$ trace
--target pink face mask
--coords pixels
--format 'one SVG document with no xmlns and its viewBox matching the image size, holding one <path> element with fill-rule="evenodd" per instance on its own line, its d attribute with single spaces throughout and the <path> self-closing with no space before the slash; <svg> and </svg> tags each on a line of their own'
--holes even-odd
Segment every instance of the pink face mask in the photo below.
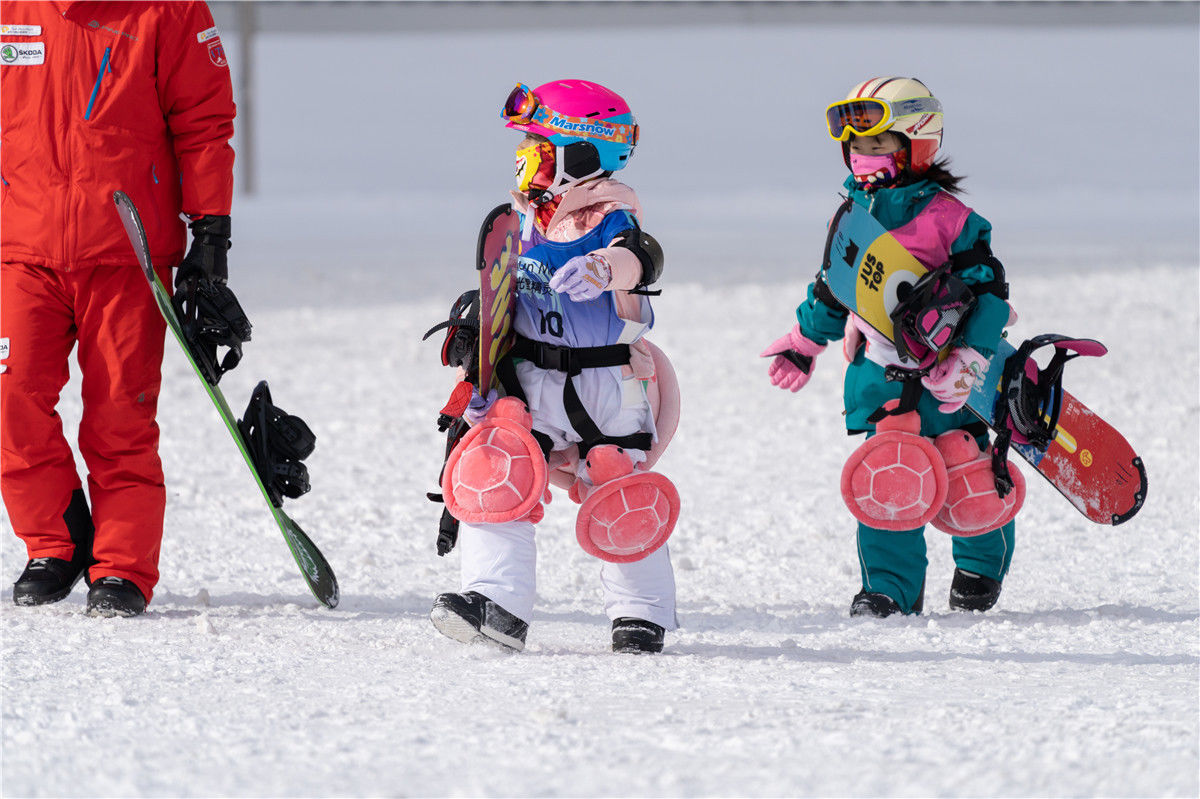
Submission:
<svg viewBox="0 0 1200 799">
<path fill-rule="evenodd" d="M 888 186 L 896 180 L 902 170 L 902 166 L 897 152 L 880 155 L 873 155 L 850 153 L 849 158 L 850 168 L 856 182 L 863 188 Z"/>
</svg>

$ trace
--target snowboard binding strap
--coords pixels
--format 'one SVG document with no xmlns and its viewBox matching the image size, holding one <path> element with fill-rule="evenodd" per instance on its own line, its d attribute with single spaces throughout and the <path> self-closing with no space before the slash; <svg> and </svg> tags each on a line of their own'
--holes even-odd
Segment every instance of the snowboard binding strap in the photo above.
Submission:
<svg viewBox="0 0 1200 799">
<path fill-rule="evenodd" d="M 1079 356 L 1102 356 L 1108 351 L 1100 342 L 1088 339 L 1077 339 L 1057 334 L 1043 334 L 1026 340 L 1006 362 L 1000 384 L 994 425 L 1002 432 L 997 435 L 993 450 L 993 469 L 999 494 L 1003 498 L 1012 487 L 1012 481 L 1007 468 L 1007 452 L 1011 444 L 1029 445 L 1043 453 L 1054 440 L 1061 407 L 1063 370 L 1066 363 Z M 1053 346 L 1055 351 L 1048 365 L 1041 370 L 1031 356 L 1034 351 L 1045 346 Z"/>
<path fill-rule="evenodd" d="M 434 333 L 443 329 L 447 330 L 441 353 L 442 363 L 447 366 L 462 366 L 467 373 L 468 380 L 472 380 L 475 371 L 478 351 L 480 302 L 480 293 L 478 288 L 462 293 L 452 306 L 449 319 L 430 328 L 422 337 L 422 341 L 426 340 Z"/>
<path fill-rule="evenodd" d="M 938 352 L 950 346 L 958 336 L 976 300 L 974 293 L 963 281 L 951 273 L 952 262 L 948 261 L 940 267 L 926 273 L 913 284 L 901 284 L 898 288 L 898 303 L 890 314 L 894 329 L 894 344 L 902 358 L 917 362 L 923 367 L 932 367 L 937 361 Z"/>
<path fill-rule="evenodd" d="M 251 339 L 252 326 L 235 296 L 226 284 L 205 279 L 186 280 L 171 300 L 179 319 L 189 352 L 204 378 L 211 385 L 216 386 L 223 374 L 235 368 L 242 358 L 242 344 Z M 218 362 L 217 347 L 228 347 L 228 350 Z"/>
<path fill-rule="evenodd" d="M 283 497 L 296 498 L 311 490 L 307 469 L 301 461 L 311 454 L 315 446 L 315 436 L 303 420 L 287 413 L 273 405 L 267 382 L 262 380 L 254 390 L 244 415 L 238 425 L 258 475 L 275 507 L 281 507 Z"/>
</svg>

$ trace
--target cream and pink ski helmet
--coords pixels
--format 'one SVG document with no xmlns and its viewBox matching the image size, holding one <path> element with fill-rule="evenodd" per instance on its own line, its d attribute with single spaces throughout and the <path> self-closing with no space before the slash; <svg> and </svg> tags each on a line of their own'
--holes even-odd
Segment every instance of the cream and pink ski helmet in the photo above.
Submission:
<svg viewBox="0 0 1200 799">
<path fill-rule="evenodd" d="M 887 131 L 900 135 L 905 141 L 910 170 L 918 176 L 932 167 L 942 140 L 942 105 L 923 83 L 915 78 L 895 77 L 876 77 L 858 84 L 840 101 L 831 104 L 826 111 L 827 128 L 832 138 L 841 142 L 844 158 L 849 166 L 849 140 L 851 135 L 872 136 Z"/>
</svg>

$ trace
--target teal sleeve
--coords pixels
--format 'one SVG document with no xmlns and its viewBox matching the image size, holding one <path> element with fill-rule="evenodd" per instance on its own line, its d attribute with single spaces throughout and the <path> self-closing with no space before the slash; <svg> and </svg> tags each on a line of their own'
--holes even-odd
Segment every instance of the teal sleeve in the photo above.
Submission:
<svg viewBox="0 0 1200 799">
<path fill-rule="evenodd" d="M 978 295 L 976 305 L 965 323 L 960 339 L 961 344 L 972 348 L 990 358 L 995 352 L 1009 316 L 1009 306 L 1005 300 L 991 292 Z M 991 223 L 972 211 L 951 248 L 952 254 L 969 250 L 981 241 L 990 244 Z M 969 286 L 989 283 L 998 276 L 990 265 L 980 263 L 956 271 L 955 274 Z"/>
<path fill-rule="evenodd" d="M 842 307 L 832 307 L 817 297 L 815 291 L 816 284 L 814 280 L 808 287 L 806 300 L 797 307 L 796 315 L 802 333 L 815 343 L 824 345 L 830 341 L 843 339 L 848 312 Z"/>
</svg>

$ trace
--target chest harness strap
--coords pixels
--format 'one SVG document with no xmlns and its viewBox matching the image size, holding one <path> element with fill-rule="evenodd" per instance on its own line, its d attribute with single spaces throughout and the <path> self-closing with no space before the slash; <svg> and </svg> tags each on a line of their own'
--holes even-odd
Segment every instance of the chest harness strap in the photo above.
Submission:
<svg viewBox="0 0 1200 799">
<path fill-rule="evenodd" d="M 594 347 L 570 347 L 554 345 L 517 335 L 513 347 L 497 366 L 497 374 L 506 393 L 528 402 L 516 374 L 514 359 L 527 360 L 539 368 L 567 373 L 563 391 L 564 408 L 570 423 L 582 440 L 579 445 L 580 459 L 585 458 L 590 448 L 603 444 L 613 444 L 626 449 L 649 450 L 653 443 L 651 433 L 643 432 L 622 436 L 605 436 L 585 409 L 574 385 L 573 378 L 585 369 L 628 365 L 631 359 L 629 344 L 618 344 Z M 545 451 L 549 451 L 549 440 L 535 430 L 534 434 Z"/>
</svg>

